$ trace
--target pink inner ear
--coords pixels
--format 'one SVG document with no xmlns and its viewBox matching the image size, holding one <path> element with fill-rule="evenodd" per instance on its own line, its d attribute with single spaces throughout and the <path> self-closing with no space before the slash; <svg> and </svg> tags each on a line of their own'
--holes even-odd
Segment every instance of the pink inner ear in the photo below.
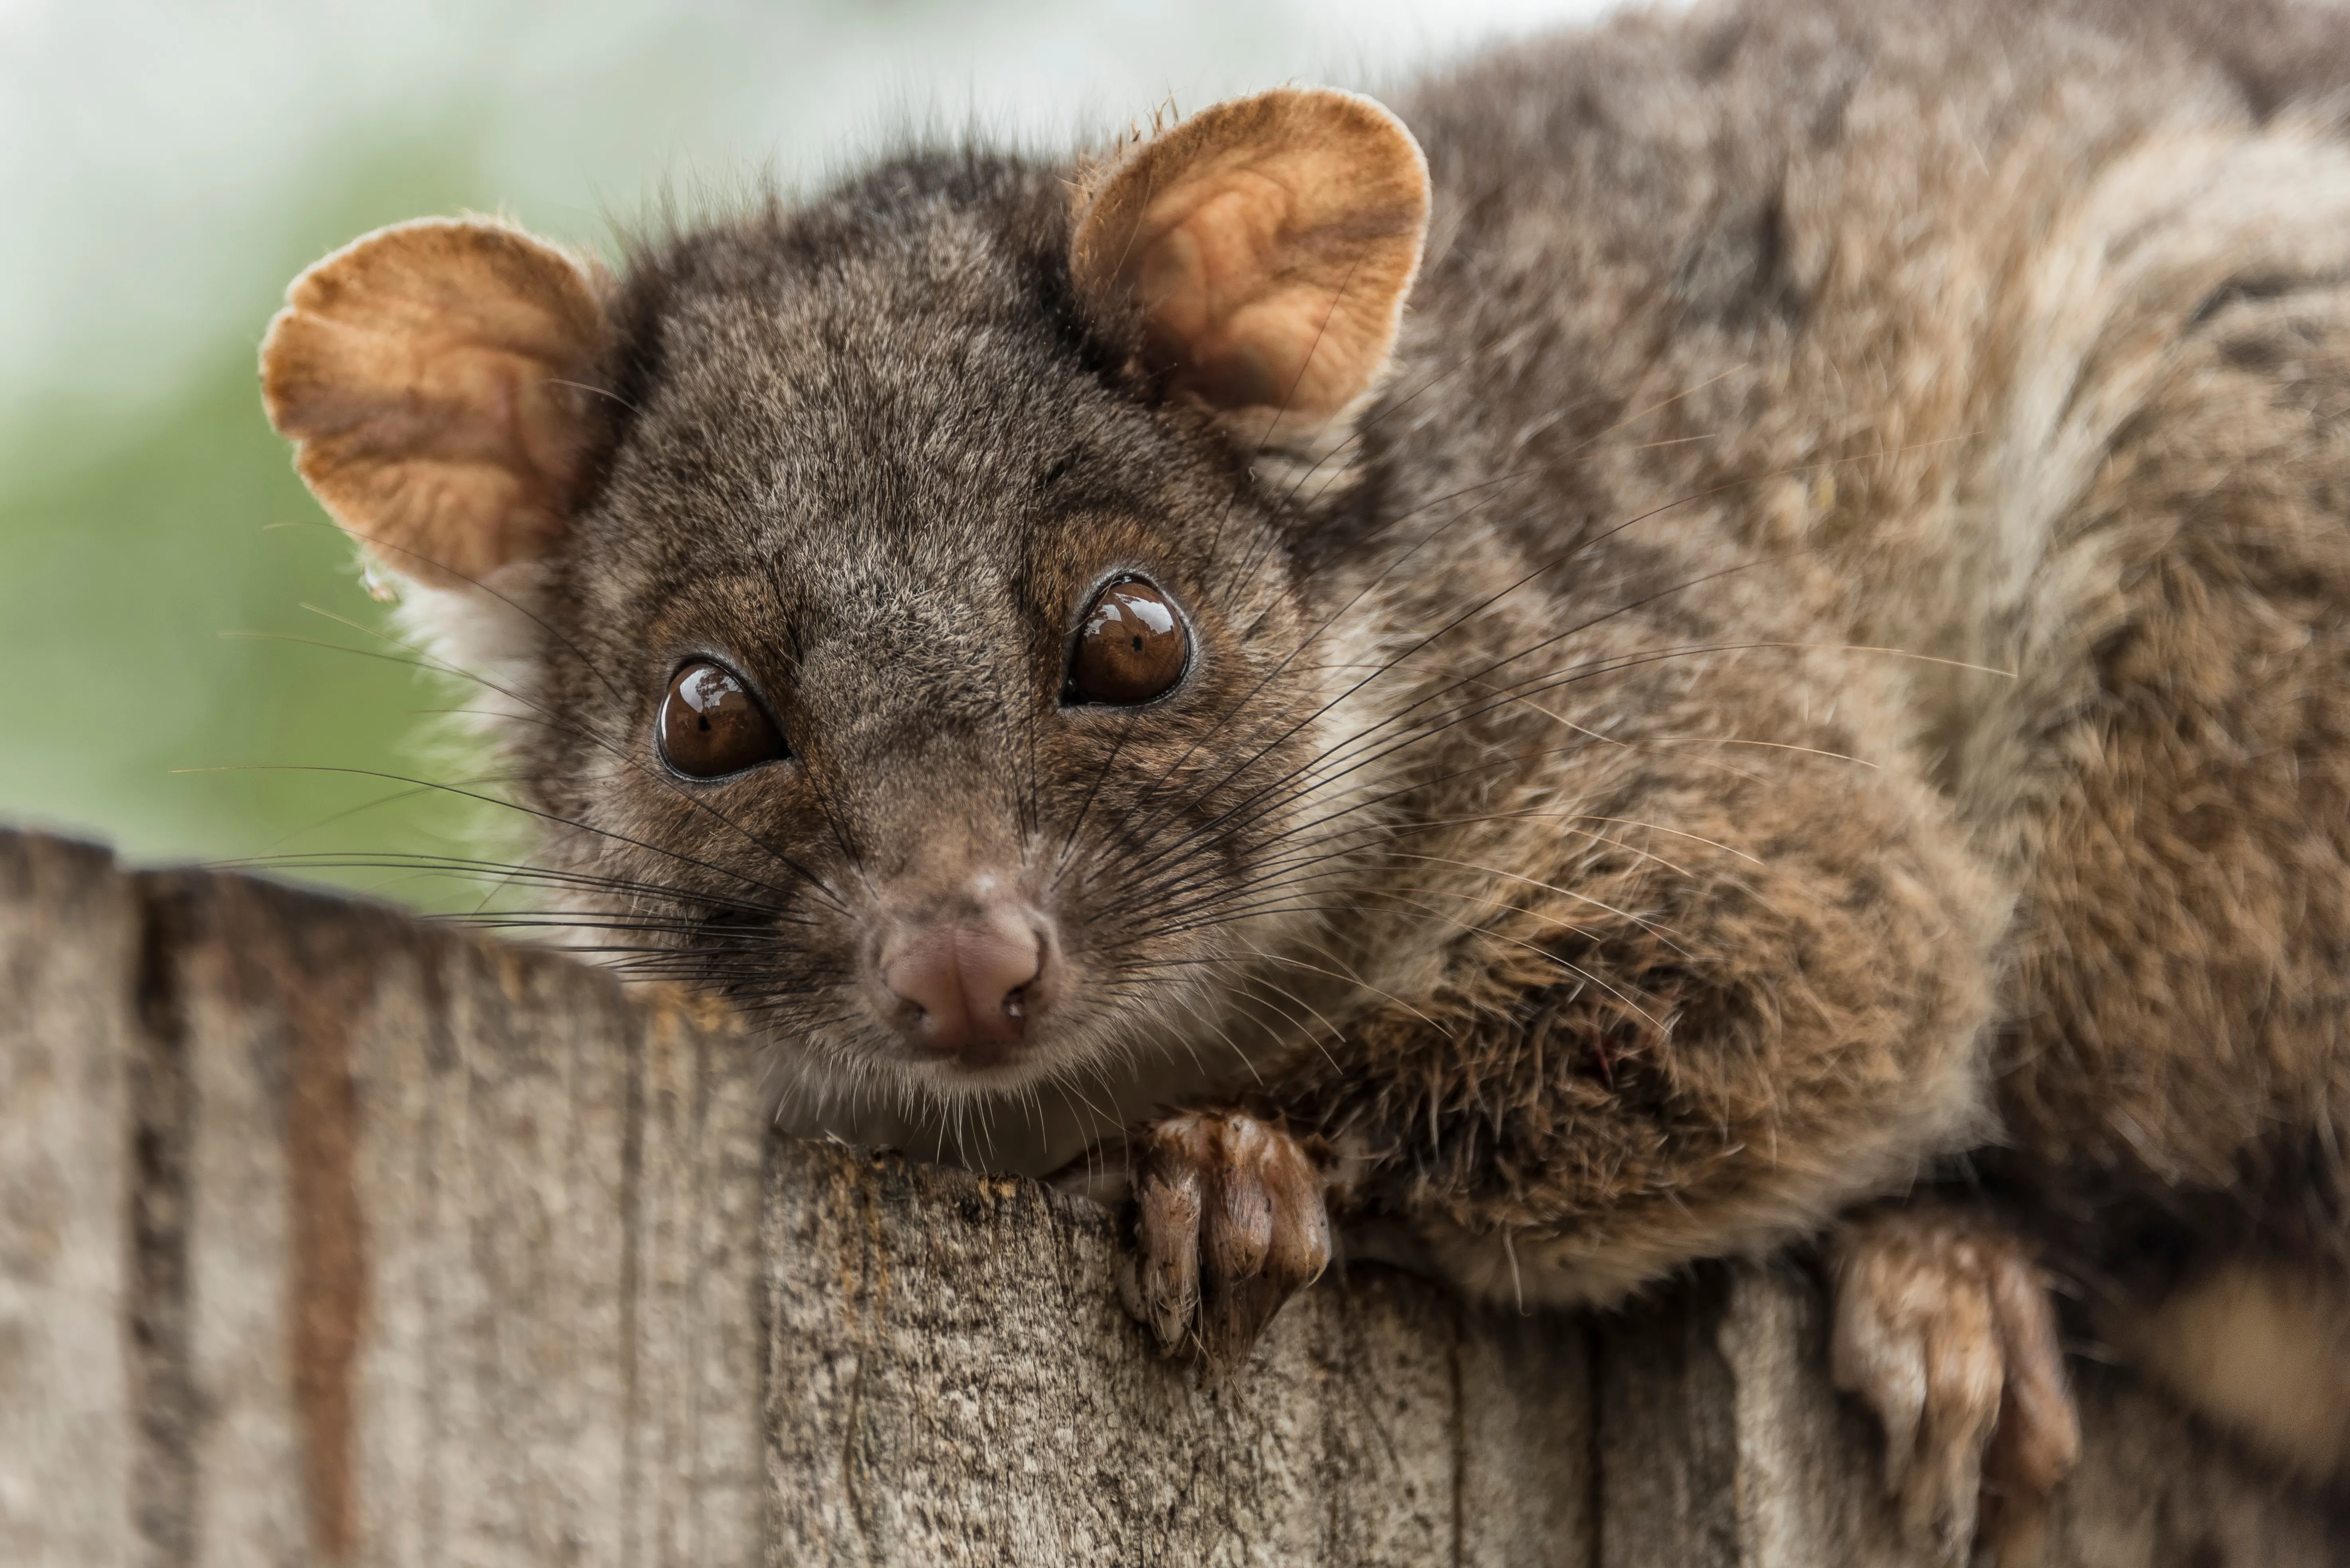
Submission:
<svg viewBox="0 0 2350 1568">
<path fill-rule="evenodd" d="M 1426 171 L 1409 133 L 1378 106 L 1344 93 L 1285 89 L 1216 107 L 1144 146 L 1107 179 L 1078 228 L 1072 260 L 1081 288 L 1128 302 L 1143 316 L 1145 367 L 1218 409 L 1274 409 L 1315 422 L 1336 415 L 1375 384 L 1384 368 L 1418 257 L 1427 211 Z"/>
<path fill-rule="evenodd" d="M 328 512 L 394 573 L 437 587 L 478 580 L 513 562 L 544 553 L 561 535 L 588 469 L 601 415 L 579 387 L 595 378 L 608 329 L 589 274 L 562 253 L 519 232 L 489 223 L 427 221 L 384 229 L 325 259 L 297 279 L 263 348 L 264 402 L 277 430 L 296 442 L 298 469 Z"/>
<path fill-rule="evenodd" d="M 1242 182 L 1202 202 L 1147 250 L 1136 287 L 1147 315 L 1153 357 L 1184 368 L 1190 388 L 1221 407 L 1276 406 L 1294 392 L 1313 345 L 1297 309 L 1285 306 L 1272 272 L 1290 204 L 1288 193 L 1270 180 L 1243 174 Z"/>
</svg>

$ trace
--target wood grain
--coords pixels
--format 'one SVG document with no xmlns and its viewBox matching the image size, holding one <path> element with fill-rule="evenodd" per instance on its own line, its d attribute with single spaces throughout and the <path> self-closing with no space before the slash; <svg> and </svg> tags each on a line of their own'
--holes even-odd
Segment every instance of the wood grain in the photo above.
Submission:
<svg viewBox="0 0 2350 1568">
<path fill-rule="evenodd" d="M 130 1096 L 139 951 L 137 905 L 101 849 L 0 834 L 0 1562 L 36 1568 L 111 1568 L 138 1560 L 130 1500 L 138 1444 L 129 1334 L 131 1267 Z"/>
<path fill-rule="evenodd" d="M 607 975 L 359 903 L 224 874 L 117 872 L 100 850 L 0 833 L 0 1563 L 52 1565 L 563 1565 L 1266 1564 L 1759 1568 L 1916 1563 L 1880 1493 L 1874 1430 L 1827 1386 L 1818 1286 L 1795 1265 L 1715 1267 L 1638 1306 L 1592 1320 L 1470 1310 L 1426 1282 L 1370 1266 L 1326 1281 L 1283 1314 L 1242 1375 L 1218 1384 L 1154 1355 L 1115 1301 L 1116 1218 L 1035 1186 L 770 1135 L 761 1115 L 755 1049 L 727 1020 L 677 994 L 624 992 Z M 2087 1458 L 2056 1512 L 2051 1562 L 2085 1567 L 2300 1568 L 2350 1561 L 2350 1514 L 2258 1469 L 2118 1373 L 2082 1373 Z"/>
</svg>

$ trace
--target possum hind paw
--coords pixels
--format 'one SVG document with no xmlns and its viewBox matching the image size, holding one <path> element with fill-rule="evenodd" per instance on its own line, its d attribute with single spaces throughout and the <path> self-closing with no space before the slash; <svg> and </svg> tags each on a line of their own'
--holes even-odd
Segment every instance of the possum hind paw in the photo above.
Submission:
<svg viewBox="0 0 2350 1568">
<path fill-rule="evenodd" d="M 1243 1362 L 1263 1328 L 1287 1298 L 1319 1276 L 1332 1254 L 1326 1179 L 1319 1163 L 1305 1145 L 1274 1124 L 1238 1113 L 1194 1113 L 1162 1120 L 1142 1135 L 1136 1151 L 1134 1244 L 1123 1264 L 1119 1285 L 1128 1308 L 1167 1352 L 1194 1351 L 1212 1370 L 1228 1371 Z"/>
<path fill-rule="evenodd" d="M 1928 1540 L 1940 1563 L 1962 1563 L 1976 1542 L 1995 1549 L 2003 1568 L 2035 1556 L 2050 1498 L 2078 1456 L 2079 1434 L 2046 1282 L 2024 1244 L 1985 1220 L 1948 1210 L 1923 1207 L 1878 1210 L 1846 1223 L 1833 1247 L 1835 1299 L 1832 1369 L 1838 1386 L 1859 1397 L 1879 1417 L 1887 1438 L 1887 1480 L 1911 1531 Z"/>
</svg>

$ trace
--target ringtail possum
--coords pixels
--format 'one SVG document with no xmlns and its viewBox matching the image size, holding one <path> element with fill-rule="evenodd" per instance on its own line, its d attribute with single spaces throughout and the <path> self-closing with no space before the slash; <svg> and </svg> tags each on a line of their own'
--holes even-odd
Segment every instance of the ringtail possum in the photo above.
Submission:
<svg viewBox="0 0 2350 1568">
<path fill-rule="evenodd" d="M 2059 1484 L 2078 1447 L 2060 1345 L 2092 1338 L 2321 1486 L 2350 1465 L 2350 15 L 2275 0 L 1760 0 L 1616 17 L 1436 71 L 1386 98 L 1288 86 L 1159 121 L 1062 159 L 953 142 L 889 155 L 827 189 L 633 239 L 615 267 L 490 219 L 424 220 L 369 234 L 297 278 L 261 353 L 266 411 L 436 658 L 482 682 L 552 921 L 630 973 L 700 986 L 742 1010 L 769 1061 L 782 1122 L 1111 1192 L 1132 1217 L 1126 1299 L 1158 1344 L 1227 1369 L 1338 1245 L 1426 1268 L 1471 1297 L 1526 1305 L 1616 1303 L 1695 1261 L 1817 1241 L 1835 1288 L 1835 1375 L 1882 1417 L 1892 1483 L 1938 1551 L 1963 1553 L 1987 1497 L 2012 1524 Z"/>
</svg>

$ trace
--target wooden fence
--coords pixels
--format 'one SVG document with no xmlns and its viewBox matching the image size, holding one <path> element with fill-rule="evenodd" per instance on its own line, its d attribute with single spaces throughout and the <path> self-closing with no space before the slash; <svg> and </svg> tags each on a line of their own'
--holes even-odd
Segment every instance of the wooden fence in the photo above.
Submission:
<svg viewBox="0 0 2350 1568">
<path fill-rule="evenodd" d="M 1112 1218 L 1032 1185 L 764 1136 L 744 1040 L 684 998 L 625 992 L 601 973 L 353 902 L 226 874 L 120 871 L 99 849 L 0 833 L 0 1564 L 52 1565 L 531 1564 L 1563 1564 L 1612 1568 L 1907 1563 L 1878 1489 L 1872 1428 L 1826 1386 L 1817 1286 L 1799 1266 L 1709 1271 L 1670 1295 L 1600 1321 L 1471 1312 L 1418 1279 L 1360 1268 L 1284 1311 L 1243 1379 L 1218 1388 L 1151 1355 L 1115 1302 Z M 2088 1456 L 2059 1510 L 2053 1557 L 2061 1563 L 2266 1568 L 2350 1563 L 2350 1518 L 2273 1480 L 2116 1374 L 2081 1369 Z"/>
</svg>

